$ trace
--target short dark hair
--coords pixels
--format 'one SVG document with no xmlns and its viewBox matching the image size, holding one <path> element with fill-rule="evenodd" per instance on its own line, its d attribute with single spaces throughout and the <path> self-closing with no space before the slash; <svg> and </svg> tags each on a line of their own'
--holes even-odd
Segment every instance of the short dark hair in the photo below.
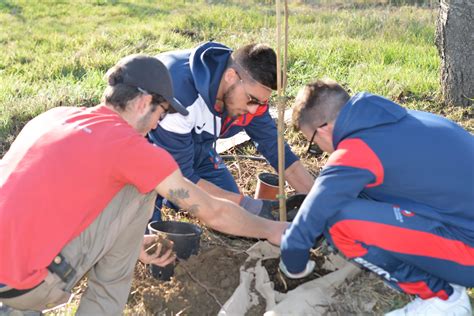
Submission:
<svg viewBox="0 0 474 316">
<path fill-rule="evenodd" d="M 276 63 L 277 59 L 275 51 L 270 47 L 264 44 L 249 44 L 242 47 L 233 52 L 231 56 L 231 61 L 230 67 L 236 63 L 240 66 L 255 80 L 265 86 L 275 90 L 277 89 L 277 71 Z"/>
<path fill-rule="evenodd" d="M 123 70 L 121 66 L 113 66 L 106 74 L 106 78 L 108 82 L 108 86 L 105 91 L 103 95 L 103 100 L 107 103 L 112 105 L 113 107 L 121 112 L 125 111 L 128 103 L 143 94 L 150 94 L 152 97 L 152 106 L 151 111 L 153 112 L 157 107 L 159 103 L 167 102 L 163 96 L 153 93 L 148 93 L 145 91 L 141 91 L 136 87 L 129 85 L 123 83 L 123 78 L 122 74 Z"/>
<path fill-rule="evenodd" d="M 342 107 L 346 104 L 350 97 L 347 91 L 336 82 L 330 79 L 322 79 L 306 85 L 300 90 L 295 100 L 293 107 L 293 127 L 299 130 L 302 125 L 308 125 L 314 128 L 322 124 L 335 121 Z"/>
</svg>

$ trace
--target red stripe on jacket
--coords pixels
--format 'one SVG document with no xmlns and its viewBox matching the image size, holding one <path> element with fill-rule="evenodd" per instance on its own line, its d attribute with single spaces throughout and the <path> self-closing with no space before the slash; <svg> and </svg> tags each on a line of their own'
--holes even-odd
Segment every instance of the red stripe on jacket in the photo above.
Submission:
<svg viewBox="0 0 474 316">
<path fill-rule="evenodd" d="M 474 248 L 467 245 L 460 241 L 442 237 L 431 233 L 425 232 L 378 223 L 355 219 L 339 221 L 331 227 L 330 232 L 336 247 L 348 257 L 352 258 L 366 255 L 367 251 L 359 242 L 362 242 L 370 246 L 376 246 L 389 251 L 405 254 L 436 258 L 453 262 L 461 265 L 470 266 L 474 266 Z"/>
<path fill-rule="evenodd" d="M 397 283 L 400 288 L 405 292 L 409 294 L 419 295 L 418 296 L 423 299 L 428 299 L 433 297 L 437 297 L 446 301 L 449 297 L 445 290 L 440 290 L 437 292 L 433 292 L 424 281 L 419 281 L 417 282 L 399 282 Z"/>
<path fill-rule="evenodd" d="M 368 188 L 377 186 L 383 183 L 384 177 L 384 169 L 380 160 L 373 150 L 363 141 L 360 139 L 355 138 L 353 139 L 346 139 L 339 143 L 337 149 L 329 158 L 326 166 L 345 166 L 368 170 L 376 177 L 375 182 L 367 185 Z"/>
</svg>

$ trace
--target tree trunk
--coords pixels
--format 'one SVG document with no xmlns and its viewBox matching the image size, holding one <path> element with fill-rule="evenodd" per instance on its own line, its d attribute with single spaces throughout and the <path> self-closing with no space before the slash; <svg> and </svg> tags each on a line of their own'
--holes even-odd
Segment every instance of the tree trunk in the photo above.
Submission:
<svg viewBox="0 0 474 316">
<path fill-rule="evenodd" d="M 454 105 L 469 106 L 473 104 L 474 94 L 474 0 L 440 0 L 440 6 L 436 30 L 436 43 L 441 59 L 441 80 L 442 94 L 446 105 Z"/>
</svg>

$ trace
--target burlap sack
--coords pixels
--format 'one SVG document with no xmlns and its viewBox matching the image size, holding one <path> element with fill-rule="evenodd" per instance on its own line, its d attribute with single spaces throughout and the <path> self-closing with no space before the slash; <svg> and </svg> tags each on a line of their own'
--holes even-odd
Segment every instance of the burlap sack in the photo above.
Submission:
<svg viewBox="0 0 474 316">
<path fill-rule="evenodd" d="M 336 287 L 341 284 L 344 280 L 353 278 L 360 270 L 355 266 L 345 260 L 340 256 L 334 255 L 329 256 L 329 261 L 325 264 L 324 268 L 335 271 L 322 277 L 303 284 L 285 294 L 275 291 L 266 270 L 261 264 L 262 260 L 279 257 L 280 252 L 278 247 L 273 246 L 267 242 L 258 242 L 247 250 L 249 257 L 246 263 L 240 268 L 240 283 L 229 300 L 224 305 L 218 315 L 245 315 L 248 310 L 254 305 L 259 303 L 257 292 L 265 299 L 266 305 L 266 309 L 265 316 L 284 315 L 320 315 L 324 314 L 333 302 L 333 295 Z M 248 264 L 254 262 L 256 264 Z"/>
</svg>

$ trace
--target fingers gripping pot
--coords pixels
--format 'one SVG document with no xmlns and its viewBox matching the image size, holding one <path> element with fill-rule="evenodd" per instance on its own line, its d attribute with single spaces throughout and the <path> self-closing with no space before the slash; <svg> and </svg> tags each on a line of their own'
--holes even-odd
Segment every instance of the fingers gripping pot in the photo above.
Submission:
<svg viewBox="0 0 474 316">
<path fill-rule="evenodd" d="M 153 255 L 156 253 L 157 249 L 161 247 L 161 249 L 159 253 L 157 253 L 158 256 L 162 256 L 169 250 L 173 248 L 173 242 L 162 235 L 155 235 L 155 237 L 154 241 L 146 245 L 145 244 L 146 251 L 148 255 Z"/>
<path fill-rule="evenodd" d="M 191 255 L 195 255 L 198 253 L 200 245 L 200 238 L 203 231 L 198 226 L 187 222 L 169 221 L 157 221 L 149 223 L 148 228 L 151 233 L 161 236 L 174 242 L 173 246 L 173 250 L 176 254 L 177 258 L 183 260 L 188 259 Z M 163 280 L 169 280 L 174 273 L 175 264 L 173 263 L 164 267 L 160 267 L 155 265 L 151 265 L 150 271 L 154 277 Z"/>
</svg>

